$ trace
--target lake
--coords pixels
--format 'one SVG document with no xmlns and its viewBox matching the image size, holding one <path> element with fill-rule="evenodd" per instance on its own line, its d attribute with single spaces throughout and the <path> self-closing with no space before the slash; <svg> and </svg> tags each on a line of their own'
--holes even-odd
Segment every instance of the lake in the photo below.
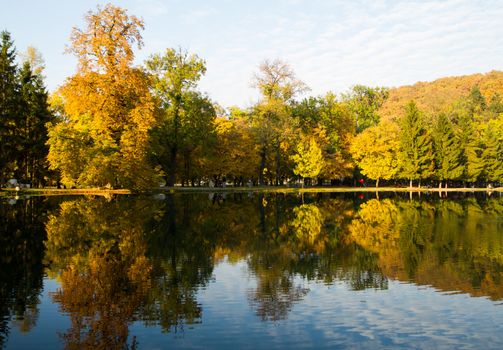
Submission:
<svg viewBox="0 0 503 350">
<path fill-rule="evenodd" d="M 167 348 L 254 349 L 308 348 L 503 349 L 503 197 L 499 194 L 449 193 L 446 199 L 436 194 L 391 194 L 323 193 L 295 194 L 215 193 L 181 194 L 99 197 L 38 197 L 0 200 L 0 349 L 163 349 Z"/>
</svg>

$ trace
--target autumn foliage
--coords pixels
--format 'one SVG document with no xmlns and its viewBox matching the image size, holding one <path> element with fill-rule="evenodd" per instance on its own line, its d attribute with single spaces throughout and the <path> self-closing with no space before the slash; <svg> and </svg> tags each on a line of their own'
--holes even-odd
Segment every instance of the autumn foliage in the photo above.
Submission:
<svg viewBox="0 0 503 350">
<path fill-rule="evenodd" d="M 134 65 L 134 51 L 142 48 L 143 20 L 114 5 L 109 4 L 87 13 L 84 28 L 73 28 L 68 52 L 74 54 L 78 61 L 76 73 L 48 98 L 40 74 L 44 64 L 34 50 L 28 52 L 28 61 L 22 70 L 16 69 L 13 45 L 7 32 L 3 33 L 0 60 L 2 87 L 0 183 L 11 177 L 27 180 L 38 187 L 47 184 L 70 187 L 126 188 L 140 190 L 166 185 L 194 186 L 232 183 L 236 186 L 302 184 L 354 185 L 364 179 L 395 186 L 499 186 L 503 178 L 503 73 L 498 71 L 461 77 L 443 78 L 436 81 L 391 89 L 358 85 L 341 94 L 330 92 L 320 96 L 305 96 L 309 89 L 288 63 L 278 59 L 262 61 L 250 82 L 261 95 L 254 105 L 244 109 L 235 106 L 225 109 L 199 90 L 198 83 L 206 71 L 206 62 L 200 57 L 181 48 L 168 48 L 162 52 L 153 54 L 141 65 Z"/>
</svg>

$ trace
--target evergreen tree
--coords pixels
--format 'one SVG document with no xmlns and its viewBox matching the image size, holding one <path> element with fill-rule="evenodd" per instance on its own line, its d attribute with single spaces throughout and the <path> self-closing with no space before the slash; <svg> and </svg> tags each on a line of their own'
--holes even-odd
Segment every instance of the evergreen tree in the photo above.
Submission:
<svg viewBox="0 0 503 350">
<path fill-rule="evenodd" d="M 486 109 L 487 105 L 485 98 L 482 94 L 479 87 L 478 86 L 474 86 L 471 91 L 468 97 L 468 104 L 470 112 L 473 116 L 478 115 L 480 116 Z"/>
<path fill-rule="evenodd" d="M 483 176 L 485 180 L 490 181 L 498 182 L 498 183 L 503 181 L 503 119 L 501 116 L 498 120 L 488 123 L 485 134 L 485 147 L 482 153 L 482 159 L 484 166 Z"/>
<path fill-rule="evenodd" d="M 430 136 L 423 124 L 422 115 L 413 100 L 406 107 L 406 114 L 401 123 L 400 146 L 400 161 L 402 172 L 402 177 L 410 180 L 410 186 L 412 187 L 412 180 L 419 180 L 419 187 L 421 179 L 429 178 L 433 174 L 434 166 L 434 158 L 432 141 Z"/>
<path fill-rule="evenodd" d="M 33 185 L 37 186 L 44 183 L 44 176 L 47 172 L 46 156 L 48 152 L 47 141 L 47 130 L 45 125 L 52 120 L 52 116 L 48 109 L 48 95 L 43 82 L 43 79 L 40 73 L 35 74 L 30 63 L 26 61 L 19 73 L 21 102 L 19 106 L 20 112 L 19 122 L 17 124 L 17 131 L 18 139 L 16 161 L 16 178 L 20 179 Z"/>
<path fill-rule="evenodd" d="M 461 159 L 461 163 L 463 167 L 463 172 L 461 177 L 463 181 L 472 183 L 477 181 L 482 172 L 484 165 L 481 157 L 482 149 L 482 145 L 479 137 L 476 132 L 475 124 L 473 120 L 473 116 L 468 109 L 462 107 L 461 111 L 457 112 L 456 119 L 457 120 L 456 131 L 459 141 L 459 146 L 462 151 Z"/>
<path fill-rule="evenodd" d="M 446 116 L 442 114 L 438 117 L 433 136 L 434 136 L 435 164 L 436 165 L 435 174 L 439 181 L 439 187 L 442 187 L 442 180 L 455 180 L 461 177 L 463 173 L 462 160 L 462 152 L 459 140 L 454 133 L 454 131 L 451 123 Z"/>
<path fill-rule="evenodd" d="M 16 56 L 16 52 L 10 34 L 6 31 L 2 31 L 0 35 L 0 106 L 0 187 L 7 177 L 11 177 L 14 166 L 13 162 L 15 155 L 16 123 L 18 112 L 18 105 L 19 101 L 18 96 L 19 86 L 17 76 L 17 67 L 15 62 Z"/>
<path fill-rule="evenodd" d="M 488 108 L 487 108 L 492 115 L 493 116 L 497 117 L 499 114 L 503 113 L 503 102 L 501 101 L 501 97 L 498 93 L 494 93 L 491 98 Z"/>
</svg>

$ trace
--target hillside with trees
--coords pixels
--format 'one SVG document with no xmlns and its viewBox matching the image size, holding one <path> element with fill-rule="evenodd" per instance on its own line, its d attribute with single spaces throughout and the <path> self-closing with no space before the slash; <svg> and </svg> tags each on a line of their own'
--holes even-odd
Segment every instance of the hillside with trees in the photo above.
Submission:
<svg viewBox="0 0 503 350">
<path fill-rule="evenodd" d="M 448 113 L 459 100 L 469 95 L 473 87 L 477 86 L 487 102 L 491 100 L 496 92 L 499 96 L 503 96 L 503 71 L 492 71 L 484 74 L 483 73 L 462 76 L 448 77 L 441 78 L 430 82 L 419 82 L 412 85 L 393 88 L 389 89 L 389 96 L 379 111 L 382 118 L 389 119 L 403 114 L 405 106 L 413 99 L 420 110 L 430 115 L 442 113 Z"/>
</svg>

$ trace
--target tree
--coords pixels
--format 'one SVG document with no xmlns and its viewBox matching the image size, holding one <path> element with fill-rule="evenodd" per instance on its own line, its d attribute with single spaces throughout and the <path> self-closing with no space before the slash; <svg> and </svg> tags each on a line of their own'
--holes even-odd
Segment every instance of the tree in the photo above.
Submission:
<svg viewBox="0 0 503 350">
<path fill-rule="evenodd" d="M 460 147 L 460 142 L 458 138 L 455 134 L 451 123 L 447 117 L 443 114 L 437 117 L 437 121 L 433 135 L 435 155 L 435 164 L 436 162 L 435 174 L 439 181 L 439 188 L 442 188 L 442 181 L 447 180 L 455 180 L 460 178 L 463 173 L 462 158 L 462 150 Z"/>
<path fill-rule="evenodd" d="M 349 151 L 351 142 L 354 135 L 354 121 L 350 111 L 345 103 L 338 101 L 334 93 L 330 92 L 318 98 L 317 108 L 314 112 L 317 116 L 317 123 L 308 128 L 303 130 L 305 134 L 313 134 L 322 150 L 325 161 L 325 166 L 320 176 L 330 179 L 342 178 L 351 175 L 354 169 L 354 165 Z M 302 118 L 307 117 L 302 114 Z"/>
<path fill-rule="evenodd" d="M 473 113 L 473 107 L 469 99 L 465 98 L 460 101 L 455 107 L 450 118 L 454 120 L 455 133 L 459 140 L 459 146 L 462 151 L 461 162 L 463 169 L 462 178 L 464 182 L 476 182 L 479 178 L 484 168 L 484 164 L 482 160 L 482 138 L 478 129 L 480 129 L 480 123 L 475 121 L 475 117 Z"/>
<path fill-rule="evenodd" d="M 274 100 L 289 101 L 295 97 L 295 96 L 308 90 L 308 87 L 301 81 L 297 79 L 294 72 L 289 65 L 289 64 L 276 58 L 275 60 L 264 60 L 259 66 L 259 72 L 254 75 L 252 86 L 258 88 L 264 99 L 268 101 Z"/>
<path fill-rule="evenodd" d="M 294 173 L 302 177 L 303 179 L 308 178 L 314 178 L 318 176 L 322 170 L 325 164 L 323 157 L 322 152 L 315 140 L 311 137 L 308 142 L 302 142 L 298 144 L 297 149 L 297 153 L 291 157 L 295 164 Z"/>
<path fill-rule="evenodd" d="M 381 87 L 376 87 L 374 88 L 361 85 L 354 85 L 349 93 L 343 95 L 343 99 L 347 104 L 353 115 L 357 134 L 361 132 L 367 128 L 378 124 L 380 119 L 378 113 L 379 108 L 380 108 L 389 96 L 389 92 L 387 88 Z"/>
<path fill-rule="evenodd" d="M 302 81 L 297 79 L 292 69 L 287 63 L 280 60 L 266 60 L 259 65 L 259 72 L 255 74 L 252 82 L 252 86 L 257 87 L 262 95 L 262 99 L 255 108 L 254 115 L 254 128 L 260 148 L 259 152 L 260 158 L 260 162 L 258 176 L 260 185 L 264 183 L 264 176 L 266 165 L 266 161 L 268 153 L 272 148 L 275 154 L 274 159 L 275 165 L 276 185 L 279 185 L 282 180 L 281 171 L 281 160 L 282 142 L 286 139 L 293 128 L 291 124 L 292 120 L 288 104 L 297 95 L 309 89 Z"/>
<path fill-rule="evenodd" d="M 215 109 L 213 104 L 208 97 L 192 91 L 183 95 L 184 105 L 184 109 L 182 118 L 183 122 L 180 129 L 180 148 L 183 164 L 183 169 L 181 172 L 181 179 L 182 185 L 190 180 L 194 185 L 195 179 L 200 179 L 204 176 L 205 164 L 210 156 L 215 144 L 215 137 L 214 122 L 216 115 Z"/>
<path fill-rule="evenodd" d="M 23 54 L 22 55 L 24 62 L 28 62 L 34 74 L 37 75 L 41 74 L 45 68 L 45 64 L 42 55 L 36 48 L 32 46 L 28 46 L 25 53 Z"/>
<path fill-rule="evenodd" d="M 30 61 L 25 61 L 19 73 L 21 102 L 19 106 L 20 116 L 17 127 L 18 131 L 19 143 L 17 158 L 16 178 L 20 178 L 34 186 L 45 185 L 45 176 L 48 175 L 48 165 L 46 159 L 48 153 L 47 140 L 47 131 L 46 124 L 53 120 L 53 116 L 49 109 L 48 100 L 48 94 L 44 85 L 41 67 L 37 68 L 38 74 L 33 70 Z"/>
<path fill-rule="evenodd" d="M 362 174 L 376 181 L 376 187 L 378 187 L 380 178 L 388 180 L 395 178 L 399 171 L 398 154 L 400 142 L 399 137 L 400 130 L 397 124 L 390 122 L 382 121 L 379 125 L 368 128 L 354 138 L 351 147 L 351 152 L 357 164 L 361 169 Z"/>
<path fill-rule="evenodd" d="M 401 174 L 403 178 L 410 180 L 410 188 L 413 180 L 419 180 L 419 187 L 421 179 L 429 178 L 433 174 L 434 166 L 434 160 L 432 142 L 429 134 L 423 124 L 422 115 L 413 101 L 406 106 L 406 116 L 401 120 L 400 145 L 400 154 Z"/>
<path fill-rule="evenodd" d="M 10 35 L 7 31 L 2 31 L 0 35 L 1 36 L 0 51 L 0 187 L 7 176 L 11 176 L 14 169 L 13 163 L 15 155 L 16 135 L 16 123 L 19 112 L 18 108 L 19 102 L 19 84 L 17 75 L 16 54 L 13 42 Z"/>
<path fill-rule="evenodd" d="M 484 166 L 483 174 L 486 180 L 499 183 L 503 182 L 503 114 L 497 119 L 491 121 L 487 124 L 484 137 L 485 141 L 485 147 L 482 153 L 482 159 Z"/>
<path fill-rule="evenodd" d="M 224 176 L 229 179 L 234 179 L 235 184 L 239 184 L 244 185 L 245 179 L 257 179 L 256 169 L 259 167 L 259 159 L 256 150 L 256 145 L 254 136 L 252 132 L 250 119 L 248 112 L 241 110 L 236 107 L 232 107 L 228 118 L 220 116 L 215 119 L 216 142 L 213 154 L 208 168 L 210 169 L 208 173 L 220 180 Z"/>
<path fill-rule="evenodd" d="M 205 62 L 194 54 L 189 55 L 185 50 L 168 48 L 163 55 L 159 54 L 152 55 L 145 63 L 147 70 L 152 78 L 152 90 L 160 105 L 159 124 L 153 132 L 154 138 L 153 142 L 155 151 L 154 156 L 166 175 L 166 182 L 169 186 L 173 186 L 176 180 L 177 170 L 177 159 L 181 143 L 193 141 L 184 140 L 181 130 L 192 122 L 184 110 L 188 101 L 184 97 L 188 96 L 187 93 L 197 86 L 199 80 L 206 71 Z"/>
<path fill-rule="evenodd" d="M 156 182 L 155 173 L 148 161 L 147 155 L 149 148 L 149 132 L 155 124 L 154 109 L 154 102 L 149 92 L 148 80 L 144 72 L 132 66 L 134 57 L 132 45 L 143 46 L 140 31 L 143 27 L 143 21 L 134 16 L 129 16 L 126 10 L 108 4 L 104 8 L 98 7 L 96 12 L 89 12 L 85 18 L 87 26 L 85 30 L 74 28 L 71 36 L 72 44 L 70 51 L 78 57 L 78 73 L 68 79 L 59 92 L 63 99 L 66 119 L 53 124 L 49 131 L 49 159 L 52 169 L 60 171 L 63 184 L 70 186 L 107 186 L 138 189 L 153 186 Z"/>
</svg>

